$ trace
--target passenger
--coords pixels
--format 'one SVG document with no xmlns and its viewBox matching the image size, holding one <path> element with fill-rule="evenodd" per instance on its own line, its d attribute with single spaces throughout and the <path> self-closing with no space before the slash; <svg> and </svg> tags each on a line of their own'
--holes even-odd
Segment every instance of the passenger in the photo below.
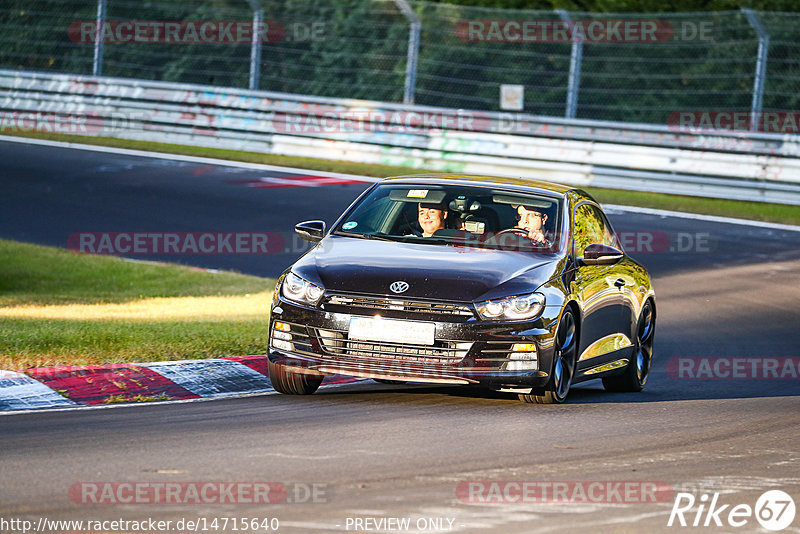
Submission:
<svg viewBox="0 0 800 534">
<path fill-rule="evenodd" d="M 418 221 L 423 232 L 423 237 L 430 237 L 438 230 L 445 228 L 445 222 L 449 212 L 440 204 L 420 203 L 418 206 Z"/>
<path fill-rule="evenodd" d="M 534 243 L 549 246 L 549 242 L 544 233 L 543 229 L 547 219 L 547 215 L 540 212 L 534 209 L 530 209 L 521 205 L 517 207 L 518 221 L 517 227 L 528 231 L 527 237 Z"/>
</svg>

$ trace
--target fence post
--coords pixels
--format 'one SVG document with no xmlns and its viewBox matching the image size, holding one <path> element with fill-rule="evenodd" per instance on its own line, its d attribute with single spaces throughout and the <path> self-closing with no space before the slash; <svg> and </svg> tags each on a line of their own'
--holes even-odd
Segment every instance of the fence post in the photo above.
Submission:
<svg viewBox="0 0 800 534">
<path fill-rule="evenodd" d="M 96 26 L 94 48 L 94 52 L 92 72 L 93 76 L 102 76 L 102 68 L 104 45 L 103 37 L 104 35 L 104 27 L 106 16 L 106 0 L 98 0 L 97 5 Z"/>
<path fill-rule="evenodd" d="M 394 0 L 397 6 L 410 22 L 410 27 L 408 44 L 407 61 L 405 79 L 403 104 L 413 104 L 415 88 L 421 24 L 419 19 L 408 4 L 406 0 Z"/>
<path fill-rule="evenodd" d="M 250 90 L 259 90 L 260 73 L 261 53 L 262 46 L 261 29 L 263 25 L 263 10 L 258 0 L 247 0 L 253 12 L 253 20 L 251 42 L 249 84 L 248 86 Z"/>
<path fill-rule="evenodd" d="M 750 131 L 758 131 L 763 102 L 763 96 L 765 83 L 767 59 L 768 59 L 769 35 L 754 10 L 742 8 L 741 10 L 751 26 L 756 32 L 758 36 L 758 46 L 756 68 L 751 109 Z"/>
<path fill-rule="evenodd" d="M 574 32 L 569 33 L 574 33 L 571 48 L 570 65 L 565 116 L 567 118 L 575 118 L 577 106 L 582 58 L 583 46 L 583 41 L 581 37 Z M 567 11 L 560 9 L 556 10 L 562 21 L 571 26 L 572 21 Z"/>
</svg>

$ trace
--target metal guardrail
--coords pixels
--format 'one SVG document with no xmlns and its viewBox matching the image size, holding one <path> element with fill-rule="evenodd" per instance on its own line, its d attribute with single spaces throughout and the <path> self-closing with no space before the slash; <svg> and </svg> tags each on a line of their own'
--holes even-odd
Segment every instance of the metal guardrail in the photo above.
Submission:
<svg viewBox="0 0 800 534">
<path fill-rule="evenodd" d="M 392 165 L 454 172 L 511 175 L 582 185 L 800 205 L 800 136 L 719 131 L 676 131 L 664 126 L 555 118 L 509 113 L 492 113 L 366 101 L 137 80 L 0 70 L 0 131 L 47 129 L 73 133 Z"/>
</svg>

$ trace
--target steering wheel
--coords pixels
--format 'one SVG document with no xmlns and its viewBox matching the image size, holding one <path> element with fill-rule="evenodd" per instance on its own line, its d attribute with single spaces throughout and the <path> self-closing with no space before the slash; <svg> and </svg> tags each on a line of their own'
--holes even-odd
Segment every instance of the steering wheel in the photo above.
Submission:
<svg viewBox="0 0 800 534">
<path fill-rule="evenodd" d="M 523 237 L 528 238 L 528 231 L 522 228 L 516 227 L 512 227 L 495 233 L 491 240 L 497 244 L 497 238 L 501 236 L 507 234 L 514 234 Z M 535 247 L 542 248 L 549 248 L 552 246 L 552 242 L 546 238 L 544 242 L 539 242 L 531 240 L 531 242 Z"/>
<path fill-rule="evenodd" d="M 519 235 L 527 237 L 528 235 L 528 231 L 522 228 L 516 227 L 512 227 L 495 233 L 493 237 L 496 238 L 502 235 L 510 233 L 515 233 Z"/>
</svg>

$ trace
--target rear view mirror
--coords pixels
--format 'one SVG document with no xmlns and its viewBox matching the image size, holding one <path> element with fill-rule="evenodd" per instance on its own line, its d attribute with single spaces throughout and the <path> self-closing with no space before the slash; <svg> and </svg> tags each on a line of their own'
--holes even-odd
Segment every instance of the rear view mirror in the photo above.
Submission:
<svg viewBox="0 0 800 534">
<path fill-rule="evenodd" d="M 585 248 L 583 257 L 578 258 L 578 265 L 610 265 L 619 261 L 624 257 L 624 253 L 615 247 L 598 243 L 594 243 L 589 245 Z"/>
<path fill-rule="evenodd" d="M 314 220 L 310 221 L 306 221 L 296 224 L 295 229 L 300 238 L 306 241 L 314 243 L 319 242 L 324 236 L 326 226 L 324 221 L 318 220 Z"/>
</svg>

